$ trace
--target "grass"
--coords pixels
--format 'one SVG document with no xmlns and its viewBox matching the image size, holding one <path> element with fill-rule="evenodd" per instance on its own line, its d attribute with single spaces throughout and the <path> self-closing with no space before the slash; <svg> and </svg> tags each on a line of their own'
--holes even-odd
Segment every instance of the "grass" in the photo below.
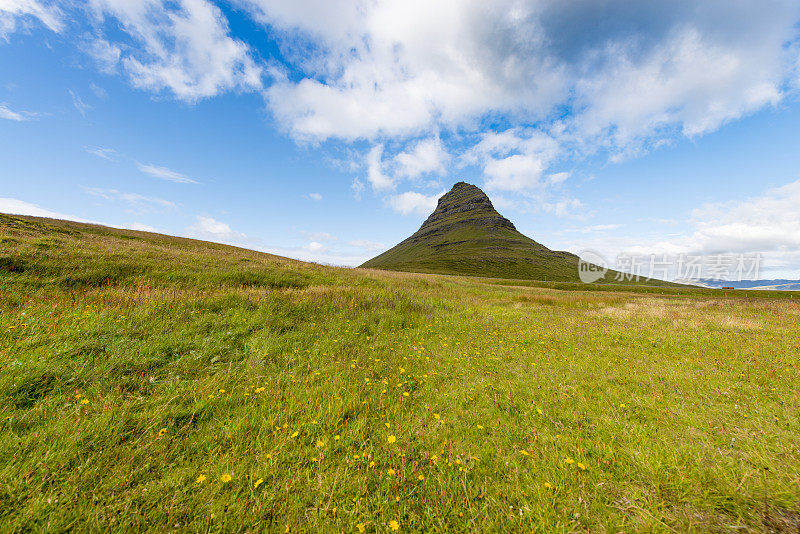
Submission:
<svg viewBox="0 0 800 534">
<path fill-rule="evenodd" d="M 800 406 L 798 362 L 800 303 L 793 299 L 688 289 L 663 293 L 506 285 L 487 280 L 328 268 L 203 242 L 40 219 L 0 216 L 0 531 L 184 530 L 194 532 L 291 531 L 381 532 L 402 531 L 796 531 L 800 523 Z"/>
</svg>

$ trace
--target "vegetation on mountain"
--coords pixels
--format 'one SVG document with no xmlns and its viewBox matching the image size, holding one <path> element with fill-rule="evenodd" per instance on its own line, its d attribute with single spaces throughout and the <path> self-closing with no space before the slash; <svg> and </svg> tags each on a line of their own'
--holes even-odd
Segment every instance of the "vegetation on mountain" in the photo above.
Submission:
<svg viewBox="0 0 800 534">
<path fill-rule="evenodd" d="M 398 271 L 530 280 L 579 282 L 578 256 L 568 252 L 554 251 L 520 233 L 511 222 L 496 211 L 487 195 L 476 186 L 463 182 L 457 182 L 450 191 L 439 199 L 437 207 L 416 233 L 394 247 L 364 263 L 361 267 Z M 658 280 L 616 280 L 618 272 L 610 270 L 596 283 L 609 283 L 663 285 L 675 285 Z"/>
</svg>

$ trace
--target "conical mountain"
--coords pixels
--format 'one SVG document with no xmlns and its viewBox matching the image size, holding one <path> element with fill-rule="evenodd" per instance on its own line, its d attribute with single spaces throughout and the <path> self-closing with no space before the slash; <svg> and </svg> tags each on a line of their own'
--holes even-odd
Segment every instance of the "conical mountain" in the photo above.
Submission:
<svg viewBox="0 0 800 534">
<path fill-rule="evenodd" d="M 578 281 L 578 256 L 567 252 L 553 251 L 517 231 L 514 224 L 496 211 L 487 195 L 479 187 L 460 181 L 447 193 L 439 199 L 437 207 L 416 233 L 389 250 L 366 262 L 362 267 L 388 270 L 535 280 Z"/>
</svg>

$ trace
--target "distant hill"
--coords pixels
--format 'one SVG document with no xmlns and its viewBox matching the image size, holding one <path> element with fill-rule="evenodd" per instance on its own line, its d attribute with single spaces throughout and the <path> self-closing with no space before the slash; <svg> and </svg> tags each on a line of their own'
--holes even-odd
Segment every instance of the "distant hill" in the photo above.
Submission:
<svg viewBox="0 0 800 534">
<path fill-rule="evenodd" d="M 737 281 L 715 280 L 709 279 L 699 279 L 695 280 L 684 280 L 683 283 L 711 288 L 716 288 L 731 287 L 737 289 L 771 290 L 786 291 L 800 291 L 800 280 L 780 279 L 747 280 Z"/>
<path fill-rule="evenodd" d="M 577 282 L 579 257 L 571 253 L 552 250 L 517 231 L 513 223 L 496 211 L 487 195 L 479 187 L 463 182 L 457 182 L 451 190 L 439 199 L 436 209 L 413 235 L 389 250 L 364 263 L 361 267 L 400 271 L 517 279 Z M 597 282 L 615 283 L 616 272 L 610 271 Z M 656 280 L 649 280 L 643 283 L 658 285 L 669 283 Z"/>
</svg>

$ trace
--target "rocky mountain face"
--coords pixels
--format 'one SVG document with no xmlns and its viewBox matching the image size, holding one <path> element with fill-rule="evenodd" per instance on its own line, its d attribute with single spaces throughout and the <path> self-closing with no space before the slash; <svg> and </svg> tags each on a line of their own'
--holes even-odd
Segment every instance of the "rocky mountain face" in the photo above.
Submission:
<svg viewBox="0 0 800 534">
<path fill-rule="evenodd" d="M 457 182 L 451 190 L 439 199 L 437 207 L 414 234 L 391 249 L 365 263 L 362 267 L 404 271 L 495 277 L 552 280 L 577 280 L 577 257 L 567 252 L 553 251 L 518 232 L 514 224 L 496 211 L 490 199 L 479 187 L 463 182 Z"/>
<path fill-rule="evenodd" d="M 512 222 L 498 213 L 495 209 L 487 195 L 478 187 L 464 182 L 457 182 L 451 190 L 439 199 L 437 207 L 413 236 L 422 238 L 436 232 L 442 232 L 455 227 L 472 225 L 485 227 L 506 228 L 517 231 Z"/>
</svg>

